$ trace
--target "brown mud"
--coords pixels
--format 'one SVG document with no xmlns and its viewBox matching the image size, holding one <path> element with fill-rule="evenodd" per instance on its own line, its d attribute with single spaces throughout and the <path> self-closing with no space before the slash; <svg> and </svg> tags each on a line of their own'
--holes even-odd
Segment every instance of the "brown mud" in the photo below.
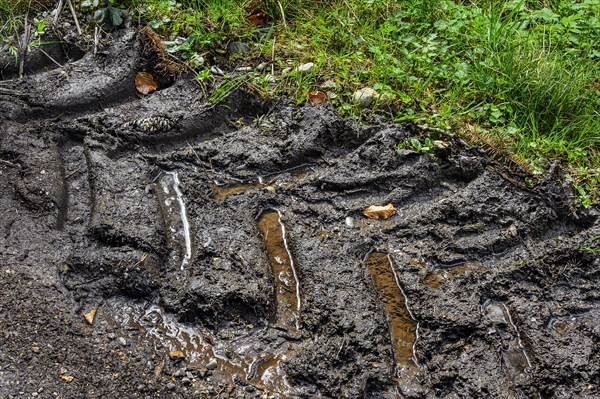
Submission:
<svg viewBox="0 0 600 399">
<path fill-rule="evenodd" d="M 296 106 L 266 100 L 251 91 L 235 91 L 220 104 L 210 104 L 191 76 L 161 76 L 155 67 L 157 61 L 133 30 L 120 30 L 103 41 L 96 55 L 62 48 L 61 69 L 51 63 L 32 64 L 24 80 L 15 79 L 15 70 L 4 69 L 0 88 L 0 397 L 56 398 L 267 398 L 591 398 L 600 396 L 600 331 L 599 256 L 582 248 L 600 234 L 597 209 L 578 209 L 571 188 L 556 164 L 533 189 L 519 183 L 523 180 L 450 134 L 433 137 L 444 142 L 433 155 L 397 149 L 396 144 L 433 134 L 414 126 L 375 122 L 368 127 L 342 118 L 330 106 Z M 144 98 L 136 92 L 133 81 L 139 70 L 156 74 L 160 90 Z M 367 220 L 361 213 L 367 206 L 393 203 L 399 212 L 387 220 Z M 92 325 L 82 315 L 97 309 Z"/>
</svg>

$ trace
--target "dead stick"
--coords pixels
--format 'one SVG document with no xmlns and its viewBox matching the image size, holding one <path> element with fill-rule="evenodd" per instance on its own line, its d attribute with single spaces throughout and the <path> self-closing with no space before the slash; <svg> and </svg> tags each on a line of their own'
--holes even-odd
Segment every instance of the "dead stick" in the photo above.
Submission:
<svg viewBox="0 0 600 399">
<path fill-rule="evenodd" d="M 97 54 L 97 50 L 100 38 L 99 35 L 99 30 L 98 26 L 95 27 L 94 36 L 94 47 L 93 54 L 95 55 Z"/>
<path fill-rule="evenodd" d="M 62 11 L 62 9 L 64 5 L 64 0 L 59 0 L 57 6 L 55 10 L 55 15 L 53 20 L 53 24 L 56 25 L 58 21 L 60 15 Z"/>
<path fill-rule="evenodd" d="M 30 26 L 28 22 L 28 17 L 26 14 L 25 21 L 23 40 L 20 44 L 20 52 L 21 54 L 19 62 L 19 75 L 22 79 L 24 72 L 24 65 L 26 56 L 28 52 L 28 48 L 30 31 Z"/>
<path fill-rule="evenodd" d="M 69 7 L 75 22 L 77 30 L 79 35 L 82 35 L 82 31 L 74 8 L 72 4 L 71 0 L 67 0 L 67 3 Z"/>
<path fill-rule="evenodd" d="M 46 52 L 41 48 L 39 48 L 40 51 L 53 62 L 60 68 L 61 68 L 65 67 L 62 65 Z"/>
<path fill-rule="evenodd" d="M 271 72 L 271 74 L 274 75 L 274 67 L 275 53 L 275 49 L 276 39 L 274 36 L 273 40 L 272 51 Z"/>
<path fill-rule="evenodd" d="M 281 12 L 284 25 L 284 28 L 287 28 L 286 18 L 285 15 L 284 10 L 280 1 L 277 2 Z"/>
</svg>

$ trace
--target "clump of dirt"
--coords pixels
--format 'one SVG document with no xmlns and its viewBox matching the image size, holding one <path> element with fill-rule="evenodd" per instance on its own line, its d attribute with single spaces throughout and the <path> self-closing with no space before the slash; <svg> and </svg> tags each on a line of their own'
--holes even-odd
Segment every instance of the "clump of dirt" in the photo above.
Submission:
<svg viewBox="0 0 600 399">
<path fill-rule="evenodd" d="M 340 117 L 331 107 L 312 105 L 298 108 L 281 101 L 273 103 L 250 91 L 238 90 L 220 104 L 209 104 L 191 76 L 164 77 L 155 93 L 143 97 L 135 91 L 134 74 L 154 68 L 136 31 L 124 30 L 114 34 L 113 43 L 60 68 L 39 71 L 23 80 L 0 80 L 0 335 L 0 396 L 77 397 L 264 397 L 299 398 L 538 397 L 569 398 L 598 396 L 600 379 L 598 282 L 600 259 L 583 247 L 600 233 L 597 210 L 577 208 L 558 166 L 537 188 L 529 189 L 481 152 L 450 135 L 439 136 L 435 155 L 397 149 L 396 144 L 431 134 L 417 127 L 382 123 L 366 127 Z M 368 219 L 361 213 L 367 206 L 393 203 L 398 213 L 387 220 Z M 82 316 L 96 309 L 92 325 Z"/>
</svg>

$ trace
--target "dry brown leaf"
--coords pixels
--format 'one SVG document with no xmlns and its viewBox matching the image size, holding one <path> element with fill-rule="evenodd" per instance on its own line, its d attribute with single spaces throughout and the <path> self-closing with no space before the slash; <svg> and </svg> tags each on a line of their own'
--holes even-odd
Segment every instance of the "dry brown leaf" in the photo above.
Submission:
<svg viewBox="0 0 600 399">
<path fill-rule="evenodd" d="M 146 72 L 138 72 L 135 78 L 135 84 L 136 88 L 141 94 L 146 95 L 153 91 L 157 90 L 157 84 L 154 80 L 151 74 Z"/>
<path fill-rule="evenodd" d="M 325 103 L 327 99 L 327 95 L 323 92 L 321 91 L 318 91 L 314 92 L 308 93 L 308 101 L 306 101 L 310 104 L 321 104 Z"/>
<path fill-rule="evenodd" d="M 74 376 L 68 375 L 61 375 L 60 378 L 64 381 L 69 383 L 73 381 L 75 378 Z"/>
<path fill-rule="evenodd" d="M 384 206 L 370 206 L 364 210 L 363 214 L 369 218 L 373 218 L 377 219 L 380 218 L 386 219 L 396 213 L 396 209 L 391 203 Z"/>
<path fill-rule="evenodd" d="M 248 15 L 248 19 L 253 25 L 254 26 L 262 26 L 265 24 L 266 20 L 266 13 L 262 11 L 254 11 L 249 17 Z"/>
<path fill-rule="evenodd" d="M 89 313 L 84 314 L 84 318 L 88 324 L 92 325 L 97 311 L 96 309 L 93 309 L 88 312 Z"/>
<path fill-rule="evenodd" d="M 185 357 L 185 355 L 183 351 L 179 350 L 173 350 L 169 352 L 169 357 L 174 360 L 184 359 Z"/>
</svg>

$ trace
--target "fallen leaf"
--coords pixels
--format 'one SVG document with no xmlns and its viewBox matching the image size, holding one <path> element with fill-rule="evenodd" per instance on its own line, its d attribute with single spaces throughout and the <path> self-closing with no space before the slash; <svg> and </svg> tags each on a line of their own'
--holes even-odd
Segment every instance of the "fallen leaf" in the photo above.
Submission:
<svg viewBox="0 0 600 399">
<path fill-rule="evenodd" d="M 324 92 L 320 91 L 315 91 L 317 92 L 308 93 L 308 101 L 306 101 L 310 104 L 321 104 L 325 103 L 327 99 L 327 95 Z"/>
<path fill-rule="evenodd" d="M 369 218 L 373 218 L 377 219 L 380 218 L 386 219 L 396 213 L 396 209 L 391 203 L 384 206 L 370 206 L 364 210 L 363 214 Z"/>
<path fill-rule="evenodd" d="M 96 309 L 93 309 L 88 312 L 89 313 L 84 314 L 84 318 L 88 324 L 92 325 L 97 311 Z"/>
<path fill-rule="evenodd" d="M 172 350 L 168 354 L 171 359 L 176 360 L 184 359 L 185 358 L 185 354 L 180 350 Z"/>
<path fill-rule="evenodd" d="M 138 72 L 135 78 L 135 84 L 136 88 L 141 94 L 146 95 L 153 91 L 157 90 L 157 84 L 154 80 L 151 74 L 146 72 Z"/>
<path fill-rule="evenodd" d="M 254 11 L 249 17 L 248 15 L 248 20 L 255 26 L 262 26 L 265 24 L 266 20 L 266 13 L 262 11 Z"/>
<path fill-rule="evenodd" d="M 64 381 L 69 383 L 73 381 L 75 378 L 74 376 L 68 375 L 61 375 L 60 378 Z"/>
</svg>

